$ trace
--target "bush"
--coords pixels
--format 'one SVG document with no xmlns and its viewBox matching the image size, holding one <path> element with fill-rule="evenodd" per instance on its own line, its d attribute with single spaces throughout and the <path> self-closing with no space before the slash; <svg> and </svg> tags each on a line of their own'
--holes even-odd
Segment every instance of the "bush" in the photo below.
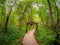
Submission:
<svg viewBox="0 0 60 45">
<path fill-rule="evenodd" d="M 50 29 L 46 27 L 38 27 L 38 29 L 35 34 L 36 39 L 39 44 L 40 45 L 51 45 L 52 41 L 54 41 L 56 36 L 56 34 Z"/>
<path fill-rule="evenodd" d="M 18 43 L 18 41 L 20 45 L 22 42 L 22 38 L 23 40 L 24 34 L 25 32 L 23 30 L 15 29 L 17 28 L 11 29 L 11 28 L 7 30 L 7 34 L 6 32 L 5 34 L 1 32 L 0 35 L 0 45 L 13 45 L 14 43 L 14 45 Z"/>
<path fill-rule="evenodd" d="M 60 45 L 60 24 L 57 29 L 58 36 L 58 40 L 57 40 L 59 45 Z"/>
</svg>

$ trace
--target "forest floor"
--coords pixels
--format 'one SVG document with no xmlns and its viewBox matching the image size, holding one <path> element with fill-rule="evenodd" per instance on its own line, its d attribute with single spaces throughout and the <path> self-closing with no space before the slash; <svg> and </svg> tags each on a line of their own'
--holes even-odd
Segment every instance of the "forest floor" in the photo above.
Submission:
<svg viewBox="0 0 60 45">
<path fill-rule="evenodd" d="M 35 29 L 33 29 L 29 31 L 25 34 L 22 44 L 23 42 L 23 45 L 38 45 L 37 41 L 36 40 L 34 35 L 35 31 Z"/>
</svg>

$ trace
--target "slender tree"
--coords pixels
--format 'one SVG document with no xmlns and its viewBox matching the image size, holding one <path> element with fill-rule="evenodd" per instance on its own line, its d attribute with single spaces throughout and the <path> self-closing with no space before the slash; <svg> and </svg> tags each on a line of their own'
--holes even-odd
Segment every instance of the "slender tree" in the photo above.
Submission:
<svg viewBox="0 0 60 45">
<path fill-rule="evenodd" d="M 15 3 L 13 3 L 8 14 L 7 15 L 5 24 L 5 28 L 1 31 L 5 33 L 7 32 L 7 28 L 9 20 L 11 13 L 13 7 Z"/>
<path fill-rule="evenodd" d="M 47 0 L 49 8 L 50 16 L 50 21 L 51 27 L 54 31 L 54 23 L 53 19 L 52 10 L 51 5 L 49 0 Z"/>
<path fill-rule="evenodd" d="M 59 23 L 59 17 L 58 8 L 56 4 L 55 0 L 52 1 L 54 2 L 56 9 L 56 22 L 54 26 L 54 23 L 52 14 L 52 10 L 51 5 L 49 0 L 47 0 L 50 12 L 50 22 L 53 30 L 55 30 L 56 35 L 56 39 L 53 41 L 53 45 L 58 45 L 58 41 L 57 43 L 58 37 L 58 33 L 56 31 L 57 27 Z"/>
<path fill-rule="evenodd" d="M 54 45 L 58 45 L 58 41 L 56 41 L 60 38 L 57 36 L 59 36 L 57 32 L 57 28 L 59 23 L 59 15 L 58 8 L 56 4 L 55 0 L 52 1 L 54 2 L 56 9 L 56 26 L 55 24 L 54 29 L 56 29 L 56 38 L 54 42 Z"/>
<path fill-rule="evenodd" d="M 22 13 L 21 12 L 19 16 L 20 18 L 20 31 L 22 27 L 22 23 L 24 16 L 25 13 L 29 7 L 31 5 L 32 1 L 28 3 L 25 7 L 24 11 Z M 20 16 L 21 15 L 23 16 Z"/>
<path fill-rule="evenodd" d="M 56 9 L 56 23 L 55 27 L 56 29 L 59 23 L 59 14 L 57 5 L 55 1 L 55 0 L 52 1 L 54 2 Z"/>
</svg>

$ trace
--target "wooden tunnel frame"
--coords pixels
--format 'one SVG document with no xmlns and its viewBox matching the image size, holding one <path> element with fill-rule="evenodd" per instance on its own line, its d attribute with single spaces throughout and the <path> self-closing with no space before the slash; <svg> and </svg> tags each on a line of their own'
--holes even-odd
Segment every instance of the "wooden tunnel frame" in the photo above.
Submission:
<svg viewBox="0 0 60 45">
<path fill-rule="evenodd" d="M 38 23 L 34 22 L 28 22 L 26 25 L 26 34 L 27 32 L 28 26 L 30 25 L 33 26 L 31 25 L 36 25 L 36 31 L 38 27 Z"/>
</svg>

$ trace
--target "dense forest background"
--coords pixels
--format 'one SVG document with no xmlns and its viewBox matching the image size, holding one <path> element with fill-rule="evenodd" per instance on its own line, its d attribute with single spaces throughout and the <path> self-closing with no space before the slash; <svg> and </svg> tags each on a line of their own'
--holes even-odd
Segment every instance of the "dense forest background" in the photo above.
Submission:
<svg viewBox="0 0 60 45">
<path fill-rule="evenodd" d="M 28 31 L 32 29 L 33 29 L 34 26 L 38 27 L 35 29 L 37 29 L 35 33 L 35 37 L 39 45 L 60 45 L 60 0 L 0 0 L 0 45 L 21 45 L 23 39 L 27 29 L 27 31 Z M 31 25 L 26 25 L 29 24 Z M 33 25 L 36 24 L 38 25 Z"/>
</svg>

